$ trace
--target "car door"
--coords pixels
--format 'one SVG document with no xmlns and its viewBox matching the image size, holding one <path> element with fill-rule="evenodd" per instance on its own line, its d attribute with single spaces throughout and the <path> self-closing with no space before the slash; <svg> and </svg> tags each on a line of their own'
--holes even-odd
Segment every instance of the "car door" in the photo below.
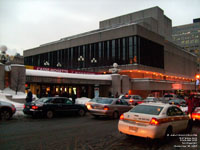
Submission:
<svg viewBox="0 0 200 150">
<path fill-rule="evenodd" d="M 187 121 L 184 116 L 184 113 L 177 107 L 171 106 L 173 107 L 169 107 L 167 111 L 167 115 L 169 116 L 169 122 L 170 120 L 173 128 L 173 132 L 176 133 L 186 128 L 187 126 Z"/>
<path fill-rule="evenodd" d="M 78 108 L 76 104 L 72 104 L 74 103 L 69 99 L 65 98 L 61 99 L 63 100 L 63 111 L 66 113 L 71 113 L 79 110 L 78 109 Z"/>
<path fill-rule="evenodd" d="M 59 98 L 54 98 L 51 102 L 51 109 L 52 109 L 56 112 L 62 112 L 63 111 L 62 104 L 63 103 L 61 98 L 57 97 Z"/>
<path fill-rule="evenodd" d="M 117 100 L 115 106 L 117 109 L 119 113 L 120 114 L 121 114 L 128 111 L 130 108 L 129 104 L 124 100 L 120 99 L 122 100 L 118 99 L 120 100 Z"/>
</svg>

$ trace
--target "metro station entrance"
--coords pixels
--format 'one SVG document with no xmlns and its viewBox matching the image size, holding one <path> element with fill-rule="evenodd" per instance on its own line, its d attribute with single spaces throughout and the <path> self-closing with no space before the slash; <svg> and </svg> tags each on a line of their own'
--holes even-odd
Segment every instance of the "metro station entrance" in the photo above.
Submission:
<svg viewBox="0 0 200 150">
<path fill-rule="evenodd" d="M 92 85 L 74 85 L 58 84 L 54 84 L 36 83 L 31 83 L 26 86 L 30 87 L 31 91 L 35 94 L 36 94 L 38 98 L 43 97 L 59 96 L 66 97 L 72 97 L 73 94 L 77 96 L 75 97 L 91 97 L 91 99 L 94 95 L 94 86 Z"/>
</svg>

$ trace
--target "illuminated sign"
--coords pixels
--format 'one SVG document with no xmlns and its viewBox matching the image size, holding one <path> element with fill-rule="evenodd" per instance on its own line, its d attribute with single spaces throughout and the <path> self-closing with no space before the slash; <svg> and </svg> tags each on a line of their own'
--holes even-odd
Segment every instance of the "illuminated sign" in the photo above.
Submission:
<svg viewBox="0 0 200 150">
<path fill-rule="evenodd" d="M 183 89 L 182 88 L 182 84 L 172 84 L 172 89 L 177 90 Z"/>
<path fill-rule="evenodd" d="M 84 74 L 101 74 L 97 72 L 93 72 L 78 70 L 70 70 L 66 69 L 54 68 L 41 67 L 33 66 L 26 66 L 27 69 L 39 70 L 46 71 L 58 72 L 67 73 Z"/>
</svg>

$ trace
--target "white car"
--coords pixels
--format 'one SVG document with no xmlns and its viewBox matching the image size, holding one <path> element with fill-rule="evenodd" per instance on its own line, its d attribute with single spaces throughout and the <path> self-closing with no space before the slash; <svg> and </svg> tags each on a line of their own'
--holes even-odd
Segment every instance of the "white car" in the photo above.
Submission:
<svg viewBox="0 0 200 150">
<path fill-rule="evenodd" d="M 119 120 L 118 127 L 119 132 L 128 135 L 132 135 L 142 137 L 151 138 L 151 139 L 164 137 L 173 133 L 177 133 L 183 130 L 189 129 L 189 116 L 184 113 L 181 109 L 174 105 L 165 104 L 161 103 L 145 103 L 138 105 L 133 108 L 129 111 L 121 115 Z"/>
</svg>

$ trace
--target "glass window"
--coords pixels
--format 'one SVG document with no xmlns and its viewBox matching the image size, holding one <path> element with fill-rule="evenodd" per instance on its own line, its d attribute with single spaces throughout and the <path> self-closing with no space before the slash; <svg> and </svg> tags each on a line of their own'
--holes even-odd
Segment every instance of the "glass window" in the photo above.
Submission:
<svg viewBox="0 0 200 150">
<path fill-rule="evenodd" d="M 137 113 L 147 114 L 152 115 L 159 115 L 163 108 L 163 107 L 158 106 L 146 105 L 137 105 L 137 106 L 130 110 L 130 112 Z"/>
<path fill-rule="evenodd" d="M 115 40 L 112 40 L 112 59 L 115 60 Z"/>
</svg>

